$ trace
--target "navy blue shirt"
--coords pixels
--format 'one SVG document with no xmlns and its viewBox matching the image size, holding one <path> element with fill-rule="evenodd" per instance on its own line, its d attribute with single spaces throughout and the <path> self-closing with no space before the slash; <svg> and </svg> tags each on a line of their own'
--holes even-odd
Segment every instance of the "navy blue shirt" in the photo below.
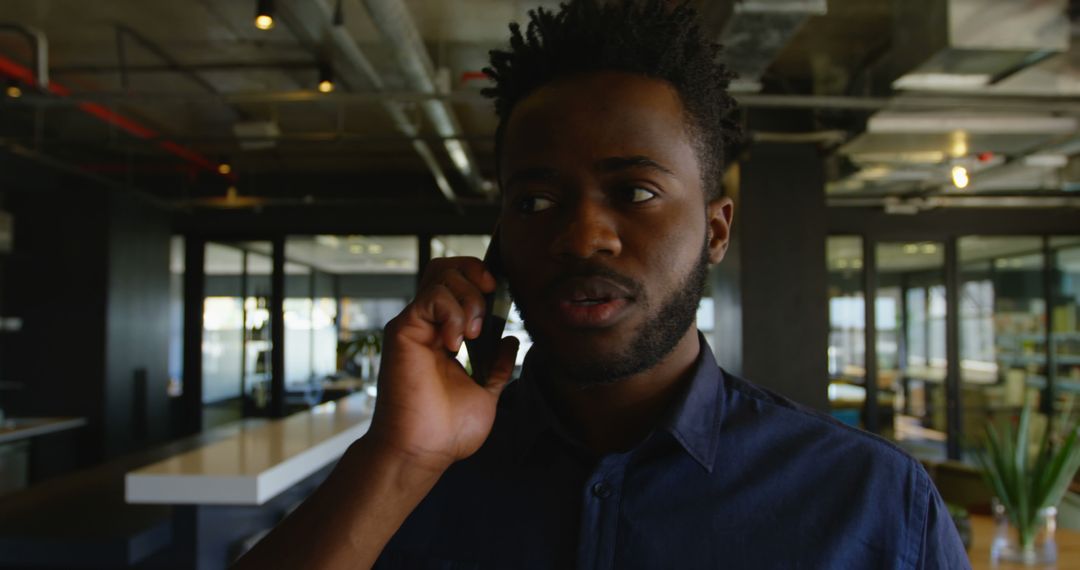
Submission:
<svg viewBox="0 0 1080 570">
<path fill-rule="evenodd" d="M 544 363 L 535 350 L 529 354 L 521 377 L 502 396 L 492 434 L 477 454 L 452 466 L 388 544 L 374 568 L 476 569 L 501 568 L 545 569 L 772 568 L 911 568 L 969 568 L 968 558 L 939 495 L 919 463 L 887 441 L 845 425 L 720 370 L 703 338 L 694 376 L 667 421 L 630 452 L 594 457 L 560 426 L 537 384 Z"/>
</svg>

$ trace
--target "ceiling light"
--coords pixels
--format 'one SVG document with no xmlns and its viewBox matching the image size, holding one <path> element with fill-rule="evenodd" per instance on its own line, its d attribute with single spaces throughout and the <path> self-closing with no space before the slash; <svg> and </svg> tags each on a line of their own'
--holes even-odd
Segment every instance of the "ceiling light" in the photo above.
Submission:
<svg viewBox="0 0 1080 570">
<path fill-rule="evenodd" d="M 349 247 L 350 254 L 358 255 L 363 254 L 364 250 L 363 246 L 359 244 L 354 244 Z"/>
<path fill-rule="evenodd" d="M 335 249 L 339 247 L 340 241 L 337 236 L 329 235 L 316 235 L 315 241 L 322 246 Z"/>
<path fill-rule="evenodd" d="M 368 246 L 368 253 L 375 255 L 380 255 L 383 251 L 383 247 L 379 244 L 372 244 Z"/>
<path fill-rule="evenodd" d="M 332 70 L 330 66 L 326 64 L 320 66 L 320 73 L 318 86 L 318 90 L 323 93 L 328 93 L 333 91 L 334 87 Z"/>
<path fill-rule="evenodd" d="M 917 244 L 906 244 L 903 249 L 905 254 L 913 254 L 918 253 L 919 248 Z"/>
<path fill-rule="evenodd" d="M 921 245 L 921 250 L 923 254 L 931 255 L 936 253 L 937 249 L 936 245 L 929 243 Z"/>
<path fill-rule="evenodd" d="M 836 261 L 836 266 L 841 269 L 846 269 L 848 266 L 848 261 L 845 259 L 841 259 Z"/>
<path fill-rule="evenodd" d="M 951 133 L 950 151 L 950 155 L 955 158 L 959 158 L 967 155 L 969 151 L 968 136 L 967 132 L 960 130 Z"/>
<path fill-rule="evenodd" d="M 1044 153 L 1042 154 L 1034 154 L 1024 157 L 1023 162 L 1024 166 L 1032 167 L 1051 168 L 1061 168 L 1066 166 L 1069 161 L 1069 157 L 1063 154 L 1056 154 Z"/>
<path fill-rule="evenodd" d="M 11 98 L 17 98 L 21 97 L 22 93 L 21 89 L 17 85 L 11 84 L 6 89 L 6 95 Z"/>
<path fill-rule="evenodd" d="M 959 165 L 952 168 L 951 174 L 953 185 L 958 189 L 962 190 L 968 187 L 970 180 L 968 169 Z"/>
<path fill-rule="evenodd" d="M 231 165 L 227 163 L 220 163 L 217 169 L 219 174 L 226 175 L 230 174 L 232 172 Z"/>
<path fill-rule="evenodd" d="M 992 78 L 989 74 L 968 74 L 932 73 L 910 73 L 899 78 L 893 82 L 892 87 L 898 90 L 956 90 L 975 89 L 986 86 Z"/>
<path fill-rule="evenodd" d="M 255 27 L 261 30 L 268 30 L 274 28 L 273 7 L 273 0 L 257 0 L 256 16 L 254 22 Z"/>
</svg>

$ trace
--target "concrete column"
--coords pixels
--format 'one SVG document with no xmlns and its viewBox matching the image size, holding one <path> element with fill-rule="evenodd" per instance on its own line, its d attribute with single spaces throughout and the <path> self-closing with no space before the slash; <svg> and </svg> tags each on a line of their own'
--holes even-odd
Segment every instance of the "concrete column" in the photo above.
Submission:
<svg viewBox="0 0 1080 570">
<path fill-rule="evenodd" d="M 740 163 L 740 179 L 735 196 L 736 202 L 733 245 L 727 259 L 715 270 L 713 292 L 717 307 L 716 352 L 722 367 L 808 406 L 827 410 L 827 320 L 825 240 L 827 234 L 823 160 L 814 144 L 754 144 Z"/>
</svg>

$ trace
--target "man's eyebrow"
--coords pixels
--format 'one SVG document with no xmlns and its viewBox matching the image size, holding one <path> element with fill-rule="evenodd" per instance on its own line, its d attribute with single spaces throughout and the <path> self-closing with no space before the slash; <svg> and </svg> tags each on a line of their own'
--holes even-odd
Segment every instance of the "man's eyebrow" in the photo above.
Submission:
<svg viewBox="0 0 1080 570">
<path fill-rule="evenodd" d="M 644 168 L 656 170 L 669 175 L 674 175 L 673 171 L 650 158 L 643 155 L 635 155 L 637 156 L 616 157 L 612 157 L 601 160 L 597 164 L 600 170 L 606 172 L 610 172 L 634 168 Z"/>
<path fill-rule="evenodd" d="M 530 167 L 515 171 L 507 180 L 506 185 L 508 188 L 520 183 L 529 182 L 547 182 L 557 179 L 558 175 L 556 169 L 545 167 Z"/>
</svg>

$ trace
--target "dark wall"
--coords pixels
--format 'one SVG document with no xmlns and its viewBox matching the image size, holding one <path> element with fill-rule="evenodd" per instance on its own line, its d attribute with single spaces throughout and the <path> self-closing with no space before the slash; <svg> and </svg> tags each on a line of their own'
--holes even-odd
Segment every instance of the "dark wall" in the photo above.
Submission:
<svg viewBox="0 0 1080 570">
<path fill-rule="evenodd" d="M 15 221 L 14 247 L 7 259 L 5 271 L 4 304 L 9 315 L 23 318 L 23 330 L 1 336 L 4 381 L 21 384 L 21 390 L 0 392 L 0 405 L 11 416 L 74 416 L 87 418 L 90 425 L 82 430 L 80 445 L 73 446 L 66 465 L 33 466 L 40 477 L 96 459 L 102 450 L 104 356 L 107 236 L 108 203 L 105 194 L 72 184 L 70 192 L 40 188 L 7 192 L 6 204 Z M 57 187 L 72 182 L 58 179 Z"/>
<path fill-rule="evenodd" d="M 106 453 L 111 455 L 137 449 L 149 442 L 160 441 L 169 436 L 169 405 L 166 389 L 168 378 L 170 221 L 166 213 L 115 195 L 111 201 L 108 237 L 108 267 L 107 280 L 105 399 Z"/>
<path fill-rule="evenodd" d="M 167 437 L 168 411 L 165 384 L 167 380 L 169 259 L 170 217 L 127 195 L 110 194 L 82 180 L 41 171 L 26 181 L 4 178 L 4 206 L 15 218 L 14 250 L 5 257 L 2 284 L 4 313 L 23 318 L 23 330 L 0 336 L 1 381 L 21 384 L 20 390 L 0 392 L 0 406 L 11 416 L 71 416 L 87 418 L 88 426 L 61 438 L 39 438 L 32 472 L 39 480 Z"/>
</svg>

